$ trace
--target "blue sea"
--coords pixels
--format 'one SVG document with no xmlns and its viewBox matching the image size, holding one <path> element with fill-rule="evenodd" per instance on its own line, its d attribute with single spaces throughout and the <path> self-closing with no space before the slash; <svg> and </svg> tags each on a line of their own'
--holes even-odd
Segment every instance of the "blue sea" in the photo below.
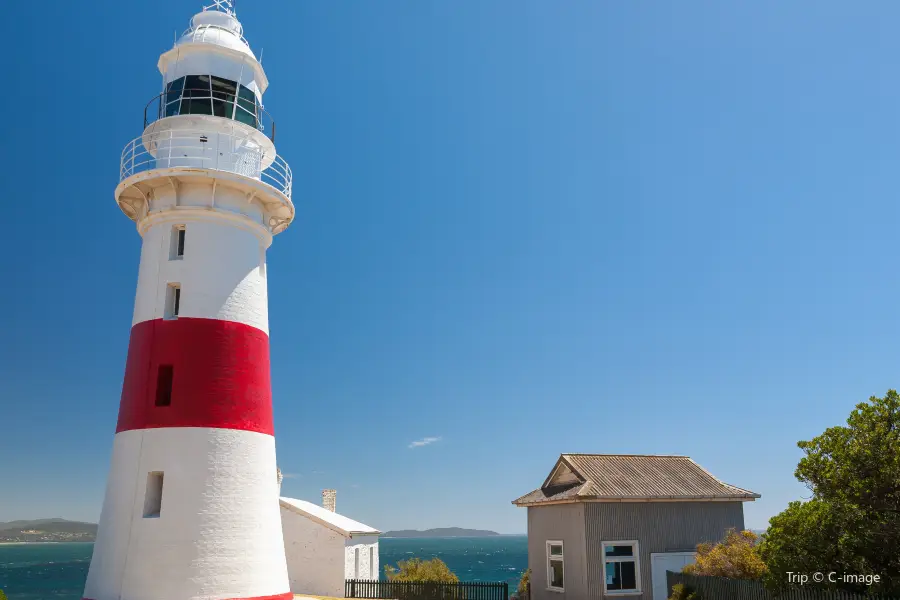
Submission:
<svg viewBox="0 0 900 600">
<path fill-rule="evenodd" d="M 500 536 L 481 538 L 456 538 L 382 539 L 380 543 L 380 565 L 396 565 L 398 561 L 416 557 L 426 559 L 438 556 L 462 581 L 507 581 L 510 585 L 510 592 L 514 590 L 521 574 L 527 567 L 527 538 L 523 536 Z M 59 543 L 52 544 L 0 545 L 0 587 L 11 600 L 80 600 L 91 556 L 93 543 Z"/>
</svg>

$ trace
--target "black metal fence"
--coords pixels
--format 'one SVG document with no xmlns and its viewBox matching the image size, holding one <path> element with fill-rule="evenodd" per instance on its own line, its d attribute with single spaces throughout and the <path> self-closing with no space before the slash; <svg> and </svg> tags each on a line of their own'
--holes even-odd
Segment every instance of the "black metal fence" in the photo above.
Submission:
<svg viewBox="0 0 900 600">
<path fill-rule="evenodd" d="M 509 600 L 509 588 L 507 582 L 466 582 L 452 583 L 418 582 L 379 581 L 371 580 L 345 580 L 345 598 L 408 600 Z"/>
<path fill-rule="evenodd" d="M 667 576 L 667 584 L 670 595 L 673 586 L 679 583 L 694 590 L 701 596 L 702 600 L 900 600 L 895 597 L 890 597 L 883 595 L 865 595 L 835 590 L 823 590 L 799 585 L 775 595 L 767 590 L 760 581 L 746 580 L 738 580 L 716 577 L 696 576 L 668 571 Z"/>
</svg>

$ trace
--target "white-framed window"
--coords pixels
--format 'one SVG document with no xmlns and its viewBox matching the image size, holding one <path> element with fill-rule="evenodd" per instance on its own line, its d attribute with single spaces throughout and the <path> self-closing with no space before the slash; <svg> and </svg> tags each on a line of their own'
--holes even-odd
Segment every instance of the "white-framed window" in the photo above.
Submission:
<svg viewBox="0 0 900 600">
<path fill-rule="evenodd" d="M 184 253 L 186 230 L 185 225 L 176 225 L 172 227 L 170 238 L 170 260 L 179 260 L 183 258 Z"/>
<path fill-rule="evenodd" d="M 604 594 L 609 595 L 636 595 L 641 593 L 641 584 L 638 542 L 634 540 L 626 541 L 602 541 L 602 557 L 604 577 Z"/>
<path fill-rule="evenodd" d="M 165 306 L 164 313 L 164 318 L 169 319 L 173 319 L 177 318 L 180 312 L 181 292 L 181 287 L 179 283 L 169 283 L 166 290 Z"/>
<path fill-rule="evenodd" d="M 564 561 L 563 542 L 551 540 L 546 542 L 547 568 L 547 590 L 564 592 Z"/>
<path fill-rule="evenodd" d="M 144 518 L 158 518 L 161 513 L 161 503 L 163 490 L 164 472 L 148 472 L 143 515 Z"/>
</svg>

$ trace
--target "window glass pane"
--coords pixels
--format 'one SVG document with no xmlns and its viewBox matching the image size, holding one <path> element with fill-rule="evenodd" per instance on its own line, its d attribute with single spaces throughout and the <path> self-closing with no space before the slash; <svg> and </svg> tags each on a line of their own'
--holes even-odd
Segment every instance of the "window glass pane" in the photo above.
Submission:
<svg viewBox="0 0 900 600">
<path fill-rule="evenodd" d="M 634 561 L 625 561 L 623 562 L 608 562 L 605 566 L 606 586 L 607 590 L 631 590 L 636 589 L 636 570 Z"/>
<path fill-rule="evenodd" d="M 213 110 L 213 114 L 216 116 L 223 117 L 231 119 L 233 117 L 234 107 L 233 102 L 221 99 L 215 98 L 212 100 Z"/>
<path fill-rule="evenodd" d="M 551 587 L 564 588 L 563 577 L 563 562 L 560 560 L 551 560 L 550 563 L 551 578 L 550 585 Z"/>
<path fill-rule="evenodd" d="M 636 580 L 636 575 L 635 562 L 631 561 L 628 561 L 619 563 L 621 568 L 622 589 L 637 589 Z"/>
<path fill-rule="evenodd" d="M 252 114 L 256 114 L 256 105 L 252 101 L 248 101 L 244 99 L 238 99 L 238 103 L 240 107 Z"/>
<path fill-rule="evenodd" d="M 550 554 L 554 556 L 561 556 L 563 552 L 562 546 L 560 545 L 550 545 Z"/>
<path fill-rule="evenodd" d="M 199 76 L 194 75 L 185 77 L 185 84 L 184 97 L 210 97 L 210 80 L 209 76 L 203 75 Z"/>
<path fill-rule="evenodd" d="M 173 101 L 166 105 L 165 113 L 166 117 L 175 116 L 179 114 L 179 110 L 180 100 Z"/>
<path fill-rule="evenodd" d="M 608 557 L 633 556 L 633 547 L 629 545 L 622 546 L 620 545 L 605 545 L 605 555 Z"/>
<path fill-rule="evenodd" d="M 177 94 L 179 97 L 184 85 L 185 78 L 183 77 L 168 83 L 166 87 L 167 93 Z"/>
<path fill-rule="evenodd" d="M 243 100 L 249 101 L 251 104 L 255 104 L 256 97 L 253 91 L 246 87 L 241 84 L 239 91 L 239 97 Z"/>
<path fill-rule="evenodd" d="M 240 122 L 250 125 L 257 128 L 257 123 L 255 115 L 249 113 L 239 107 L 236 111 L 234 118 Z"/>
<path fill-rule="evenodd" d="M 212 87 L 212 91 L 225 92 L 233 96 L 236 94 L 237 86 L 236 82 L 213 76 L 211 79 Z"/>
<path fill-rule="evenodd" d="M 186 98 L 182 101 L 181 114 L 203 114 L 208 115 L 212 114 L 211 101 L 209 98 L 203 99 L 190 99 Z"/>
</svg>

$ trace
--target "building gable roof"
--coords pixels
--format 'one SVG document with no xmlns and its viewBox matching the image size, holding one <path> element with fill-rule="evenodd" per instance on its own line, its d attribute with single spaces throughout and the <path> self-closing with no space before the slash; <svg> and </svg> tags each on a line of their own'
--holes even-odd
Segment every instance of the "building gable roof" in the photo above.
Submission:
<svg viewBox="0 0 900 600">
<path fill-rule="evenodd" d="M 688 457 L 682 456 L 579 454 L 562 454 L 541 487 L 513 501 L 518 507 L 538 504 L 589 501 L 720 501 L 724 500 L 749 501 L 759 498 L 759 494 L 722 482 Z"/>
<path fill-rule="evenodd" d="M 348 538 L 357 535 L 378 535 L 382 533 L 376 529 L 307 501 L 285 497 L 279 499 L 281 507 L 310 519 Z"/>
</svg>

